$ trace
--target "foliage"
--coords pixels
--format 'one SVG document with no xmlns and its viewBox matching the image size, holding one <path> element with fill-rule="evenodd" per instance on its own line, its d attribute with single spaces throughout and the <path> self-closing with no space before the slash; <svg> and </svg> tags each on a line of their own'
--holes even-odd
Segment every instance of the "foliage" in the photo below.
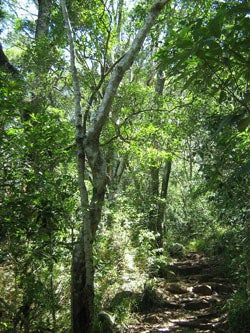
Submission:
<svg viewBox="0 0 250 333">
<path fill-rule="evenodd" d="M 233 295 L 232 299 L 229 300 L 226 306 L 227 309 L 229 314 L 229 331 L 233 333 L 236 332 L 242 332 L 246 333 L 249 332 L 250 326 L 250 312 L 249 297 L 244 291 L 240 291 Z"/>
<path fill-rule="evenodd" d="M 65 259 L 65 265 L 58 261 L 61 256 L 67 258 L 70 254 L 70 242 L 67 246 L 67 233 L 70 228 L 70 215 L 75 203 L 69 190 L 69 186 L 74 184 L 73 178 L 74 170 L 70 165 L 72 156 L 71 151 L 67 149 L 72 139 L 72 129 L 62 110 L 51 108 L 45 113 L 31 113 L 28 121 L 22 121 L 23 110 L 30 107 L 29 102 L 23 100 L 22 84 L 11 80 L 4 80 L 1 85 L 3 99 L 1 119 L 1 153 L 0 157 L 1 171 L 1 240 L 2 251 L 0 260 L 3 267 L 3 285 L 11 281 L 11 288 L 6 288 L 3 294 L 5 301 L 4 312 L 9 311 L 5 321 L 6 327 L 14 327 L 21 330 L 22 326 L 28 325 L 26 318 L 33 321 L 33 327 L 41 327 L 45 329 L 51 325 L 55 313 L 62 309 L 64 296 L 61 292 L 62 282 L 67 290 L 68 278 L 61 277 L 56 279 L 62 269 L 68 270 L 69 261 Z"/>
<path fill-rule="evenodd" d="M 128 289 L 136 292 L 142 289 L 146 278 L 158 272 L 162 276 L 167 275 L 168 252 L 174 242 L 180 242 L 187 249 L 213 255 L 224 255 L 227 272 L 237 283 L 241 291 L 234 295 L 228 304 L 229 322 L 232 333 L 240 326 L 243 333 L 249 330 L 249 309 L 245 292 L 249 283 L 250 232 L 249 227 L 249 178 L 250 162 L 249 52 L 250 10 L 248 1 L 211 1 L 173 1 L 170 9 L 164 12 L 146 40 L 143 50 L 124 79 L 116 95 L 110 114 L 101 134 L 101 150 L 106 160 L 108 182 L 102 218 L 94 246 L 96 301 L 96 313 L 107 306 L 115 294 Z M 35 40 L 36 23 L 33 16 L 28 14 L 15 17 L 20 4 L 8 1 L 0 14 L 4 18 L 3 45 L 10 62 L 16 66 L 19 73 L 16 77 L 3 70 L 0 75 L 1 114 L 0 119 L 0 242 L 2 250 L 0 256 L 0 269 L 2 325 L 4 329 L 29 330 L 64 332 L 69 329 L 70 315 L 70 261 L 80 228 L 81 217 L 75 157 L 72 81 L 69 74 L 67 40 L 59 2 L 52 1 L 48 35 Z M 120 12 L 116 1 L 79 1 L 67 1 L 75 41 L 84 126 L 91 124 L 104 93 L 114 65 L 124 54 L 145 17 L 151 1 L 138 1 L 134 7 L 125 2 Z M 134 304 L 125 299 L 112 310 L 120 324 L 129 318 Z M 150 281 L 143 290 L 146 310 L 154 305 L 155 290 Z M 163 243 L 160 247 L 156 245 L 160 233 L 152 228 L 160 208 L 164 206 L 164 214 L 161 222 Z M 161 196 L 166 162 L 171 161 L 171 170 L 166 197 Z M 93 185 L 90 166 L 86 163 L 85 177 L 89 196 Z M 164 75 L 164 87 L 161 95 L 155 90 L 159 71 Z M 96 314 L 96 331 L 101 329 Z"/>
</svg>

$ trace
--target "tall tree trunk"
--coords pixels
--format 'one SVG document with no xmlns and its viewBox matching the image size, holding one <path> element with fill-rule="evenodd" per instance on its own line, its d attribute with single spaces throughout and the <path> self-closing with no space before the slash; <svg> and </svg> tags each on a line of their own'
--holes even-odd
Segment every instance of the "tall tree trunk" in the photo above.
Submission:
<svg viewBox="0 0 250 333">
<path fill-rule="evenodd" d="M 163 247 L 164 233 L 165 227 L 165 217 L 166 203 L 168 188 L 172 162 L 171 158 L 168 158 L 163 167 L 162 174 L 161 186 L 160 195 L 160 199 L 158 205 L 157 222 L 156 222 L 159 235 L 157 242 L 158 247 L 161 248 Z M 155 88 L 156 94 L 156 100 L 160 97 L 162 97 L 164 88 L 165 81 L 165 77 L 163 71 L 159 68 L 157 75 L 157 79 Z M 157 103 L 160 104 L 158 100 Z"/>
<path fill-rule="evenodd" d="M 101 218 L 102 207 L 106 190 L 107 174 L 106 162 L 100 149 L 100 144 L 99 139 L 104 125 L 107 119 L 115 96 L 120 83 L 122 80 L 126 71 L 130 68 L 140 50 L 147 35 L 154 23 L 160 12 L 169 1 L 166 0 L 156 1 L 150 10 L 144 24 L 136 36 L 129 50 L 114 68 L 102 101 L 98 109 L 94 121 L 86 134 L 83 127 L 80 89 L 76 66 L 76 61 L 74 43 L 72 30 L 69 19 L 65 0 L 61 0 L 62 8 L 70 45 L 71 71 L 74 91 L 75 103 L 76 129 L 77 162 L 78 172 L 78 180 L 81 200 L 82 220 L 82 225 L 77 244 L 73 252 L 72 271 L 72 333 L 93 333 L 94 305 L 94 278 L 93 255 L 93 242 L 97 228 Z M 91 169 L 92 175 L 92 195 L 90 200 L 84 179 L 85 159 L 86 158 Z"/>
<path fill-rule="evenodd" d="M 150 189 L 149 191 L 150 195 L 149 202 L 150 200 L 149 215 L 149 223 L 148 221 L 149 230 L 158 235 L 156 237 L 157 239 L 159 236 L 159 232 L 157 223 L 158 209 L 159 194 L 159 190 L 160 178 L 159 180 L 160 175 L 159 170 L 159 166 L 151 166 L 150 169 L 150 183 L 149 185 Z"/>
<path fill-rule="evenodd" d="M 36 24 L 35 38 L 36 40 L 41 37 L 46 37 L 48 36 L 49 28 L 49 24 L 51 8 L 51 0 L 38 0 L 38 16 Z"/>
<path fill-rule="evenodd" d="M 165 221 L 166 201 L 167 197 L 169 181 L 171 171 L 172 161 L 170 157 L 165 163 L 163 170 L 162 180 L 161 187 L 160 199 L 158 207 L 157 222 L 158 229 L 160 235 L 158 239 L 158 247 L 162 249 L 164 241 Z"/>
<path fill-rule="evenodd" d="M 121 41 L 121 34 L 122 20 L 123 14 L 124 0 L 119 0 L 117 6 L 117 11 L 116 15 L 117 17 L 117 39 L 120 43 Z"/>
<path fill-rule="evenodd" d="M 92 237 L 92 232 L 90 232 L 90 215 L 89 198 L 84 179 L 85 169 L 85 162 L 86 156 L 83 141 L 86 134 L 83 129 L 81 98 L 80 88 L 76 66 L 76 57 L 72 30 L 65 1 L 61 0 L 61 4 L 70 46 L 70 53 L 71 71 L 75 103 L 75 125 L 76 131 L 75 135 L 78 178 L 78 184 L 80 193 L 82 217 L 82 224 L 77 243 L 73 251 L 71 275 L 71 324 L 73 333 L 92 332 L 94 307 L 94 299 L 93 278 L 94 274 L 93 270 L 92 247 L 93 241 Z"/>
<path fill-rule="evenodd" d="M 150 169 L 151 182 L 150 187 L 151 185 L 152 206 L 149 217 L 149 228 L 157 234 L 156 239 L 155 245 L 158 249 L 163 247 L 164 231 L 166 200 L 169 180 L 171 169 L 171 159 L 169 158 L 165 163 L 161 171 L 161 166 L 152 166 Z M 160 68 L 157 73 L 157 78 L 155 86 L 155 102 L 158 107 L 160 107 L 160 100 L 163 94 L 164 87 L 165 81 L 165 77 L 163 72 Z"/>
</svg>

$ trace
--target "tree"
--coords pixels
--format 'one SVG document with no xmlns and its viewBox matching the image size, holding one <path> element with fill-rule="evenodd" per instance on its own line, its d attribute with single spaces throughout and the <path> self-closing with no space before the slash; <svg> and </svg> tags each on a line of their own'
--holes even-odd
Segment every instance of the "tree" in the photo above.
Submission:
<svg viewBox="0 0 250 333">
<path fill-rule="evenodd" d="M 150 10 L 144 24 L 137 34 L 130 48 L 115 66 L 107 86 L 101 103 L 97 111 L 96 115 L 87 132 L 83 125 L 82 121 L 83 117 L 81 107 L 80 89 L 76 67 L 74 40 L 66 6 L 66 2 L 62 1 L 62 6 L 70 43 L 71 65 L 71 70 L 74 87 L 75 104 L 76 132 L 77 158 L 79 187 L 81 199 L 82 221 L 82 227 L 78 239 L 78 243 L 74 250 L 72 266 L 72 329 L 74 333 L 89 332 L 93 332 L 94 306 L 94 276 L 93 253 L 93 242 L 101 216 L 101 212 L 105 194 L 107 181 L 107 177 L 106 162 L 100 148 L 100 136 L 104 125 L 107 120 L 116 93 L 125 73 L 133 63 L 135 58 L 140 50 L 147 35 L 155 20 L 168 1 L 156 1 Z M 89 195 L 84 178 L 85 170 L 85 155 L 91 169 L 92 177 L 92 196 L 89 200 Z"/>
</svg>

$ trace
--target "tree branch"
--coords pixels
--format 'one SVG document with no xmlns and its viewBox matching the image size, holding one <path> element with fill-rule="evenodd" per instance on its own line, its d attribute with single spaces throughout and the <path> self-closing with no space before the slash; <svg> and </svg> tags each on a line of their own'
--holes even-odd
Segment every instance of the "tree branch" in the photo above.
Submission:
<svg viewBox="0 0 250 333">
<path fill-rule="evenodd" d="M 88 132 L 87 137 L 88 142 L 92 141 L 98 143 L 101 132 L 103 126 L 108 116 L 113 101 L 121 81 L 125 73 L 132 65 L 136 57 L 140 50 L 147 35 L 164 6 L 170 2 L 170 0 L 157 0 L 151 8 L 145 20 L 144 24 L 137 34 L 130 48 L 127 52 L 122 59 L 115 67 L 108 85 L 105 92 L 103 99 L 97 111 L 96 117 L 93 123 Z"/>
<path fill-rule="evenodd" d="M 6 71 L 14 75 L 20 74 L 18 72 L 18 71 L 9 61 L 3 50 L 2 45 L 0 42 L 0 67 L 4 68 Z"/>
</svg>

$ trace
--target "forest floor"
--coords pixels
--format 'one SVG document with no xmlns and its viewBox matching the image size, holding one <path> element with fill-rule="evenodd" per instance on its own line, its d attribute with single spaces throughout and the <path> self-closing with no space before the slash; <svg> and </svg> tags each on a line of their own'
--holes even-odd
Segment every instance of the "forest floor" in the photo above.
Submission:
<svg viewBox="0 0 250 333">
<path fill-rule="evenodd" d="M 232 293 L 234 288 L 229 278 L 226 277 L 223 260 L 217 256 L 209 258 L 197 253 L 189 253 L 181 259 L 173 259 L 173 262 L 168 266 L 169 270 L 172 274 L 172 278 L 154 278 L 154 286 L 159 302 L 152 303 L 152 307 L 149 311 L 138 314 L 136 323 L 127 327 L 127 332 L 134 333 L 140 333 L 175 332 L 182 333 L 195 332 L 200 333 L 211 332 L 215 332 L 219 333 L 228 332 L 226 315 L 223 310 L 223 306 Z"/>
</svg>

